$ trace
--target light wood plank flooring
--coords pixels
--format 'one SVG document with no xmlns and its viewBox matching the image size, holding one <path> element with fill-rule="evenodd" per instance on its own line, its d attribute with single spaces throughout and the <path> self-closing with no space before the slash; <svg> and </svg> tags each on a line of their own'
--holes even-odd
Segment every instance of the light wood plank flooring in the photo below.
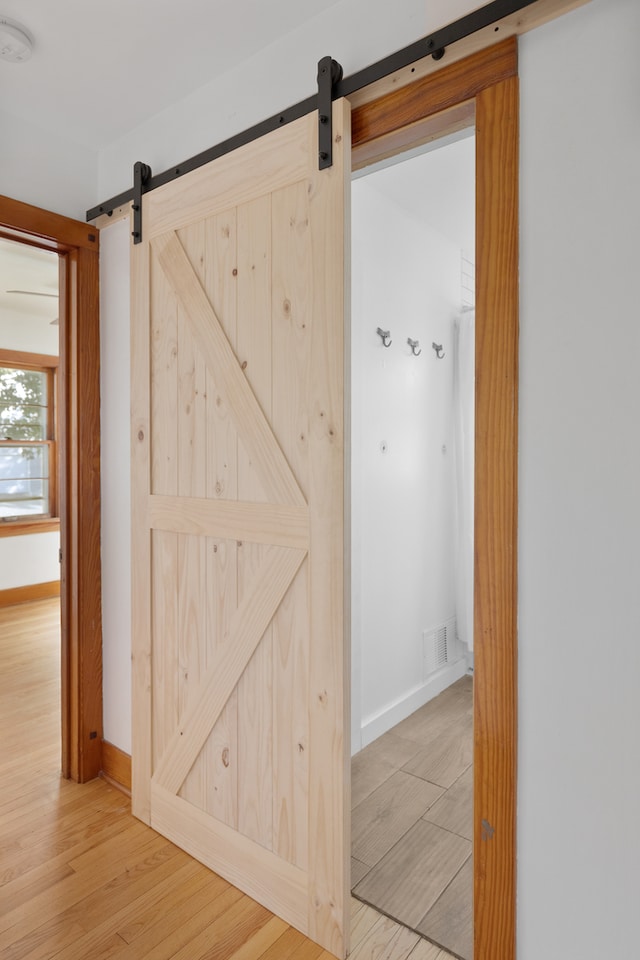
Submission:
<svg viewBox="0 0 640 960">
<path fill-rule="evenodd" d="M 60 779 L 59 662 L 58 602 L 49 600 L 0 609 L 0 956 L 5 960 L 278 960 L 332 960 L 325 951 L 131 816 L 128 798 L 100 779 L 82 786 Z M 352 957 L 356 960 L 448 960 L 450 955 L 420 939 L 419 935 L 353 899 Z"/>
<path fill-rule="evenodd" d="M 472 960 L 473 942 L 472 903 L 473 878 L 472 836 L 473 769 L 472 764 L 472 678 L 465 677 L 359 753 L 352 759 L 352 890 L 358 898 L 464 960 Z"/>
</svg>

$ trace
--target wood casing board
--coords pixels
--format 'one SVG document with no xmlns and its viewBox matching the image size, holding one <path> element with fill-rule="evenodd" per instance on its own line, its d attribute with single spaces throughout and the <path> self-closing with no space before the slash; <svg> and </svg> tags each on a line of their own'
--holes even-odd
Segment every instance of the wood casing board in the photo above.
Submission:
<svg viewBox="0 0 640 960">
<path fill-rule="evenodd" d="M 476 317 L 475 569 L 474 592 L 474 658 L 474 892 L 475 956 L 480 960 L 515 957 L 516 945 L 515 912 L 516 892 L 517 659 L 518 303 L 518 259 L 519 88 L 517 75 L 483 91 L 476 100 L 477 262 Z"/>
</svg>

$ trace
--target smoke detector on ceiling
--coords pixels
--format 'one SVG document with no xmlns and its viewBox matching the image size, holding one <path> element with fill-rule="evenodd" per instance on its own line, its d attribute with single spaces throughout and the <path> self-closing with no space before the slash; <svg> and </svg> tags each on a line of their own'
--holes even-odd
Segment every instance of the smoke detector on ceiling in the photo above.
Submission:
<svg viewBox="0 0 640 960">
<path fill-rule="evenodd" d="M 0 15 L 0 60 L 17 63 L 26 61 L 31 57 L 34 41 L 23 25 Z"/>
</svg>

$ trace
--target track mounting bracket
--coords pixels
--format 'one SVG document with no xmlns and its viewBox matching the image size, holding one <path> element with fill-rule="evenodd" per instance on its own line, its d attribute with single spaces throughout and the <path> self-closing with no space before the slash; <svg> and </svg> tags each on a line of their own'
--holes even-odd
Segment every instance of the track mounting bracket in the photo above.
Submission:
<svg viewBox="0 0 640 960">
<path fill-rule="evenodd" d="M 343 67 L 337 62 L 328 56 L 321 59 L 318 63 L 318 130 L 319 170 L 332 166 L 332 148 L 333 144 L 332 125 L 332 107 L 334 87 L 343 77 Z"/>
<path fill-rule="evenodd" d="M 151 179 L 152 173 L 150 166 L 139 161 L 134 164 L 134 173 L 133 202 L 132 206 L 133 212 L 133 229 L 132 234 L 134 244 L 139 244 L 142 240 L 142 195 L 145 191 L 147 185 Z"/>
</svg>

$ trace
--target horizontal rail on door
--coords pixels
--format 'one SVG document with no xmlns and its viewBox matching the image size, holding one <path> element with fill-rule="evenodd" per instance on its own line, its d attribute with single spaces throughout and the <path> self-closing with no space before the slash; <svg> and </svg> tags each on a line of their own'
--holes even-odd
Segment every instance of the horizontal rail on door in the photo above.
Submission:
<svg viewBox="0 0 640 960">
<path fill-rule="evenodd" d="M 450 24 L 359 71 L 336 82 L 332 88 L 332 99 L 346 97 L 430 55 L 437 59 L 442 57 L 449 46 L 533 4 L 538 0 L 495 0 Z M 305 99 L 237 134 L 156 175 L 151 175 L 141 184 L 142 195 L 183 176 L 240 147 L 308 114 L 318 108 L 318 93 Z M 136 198 L 136 188 L 132 187 L 88 210 L 85 219 L 91 221 L 103 215 L 111 215 L 113 211 Z"/>
</svg>

